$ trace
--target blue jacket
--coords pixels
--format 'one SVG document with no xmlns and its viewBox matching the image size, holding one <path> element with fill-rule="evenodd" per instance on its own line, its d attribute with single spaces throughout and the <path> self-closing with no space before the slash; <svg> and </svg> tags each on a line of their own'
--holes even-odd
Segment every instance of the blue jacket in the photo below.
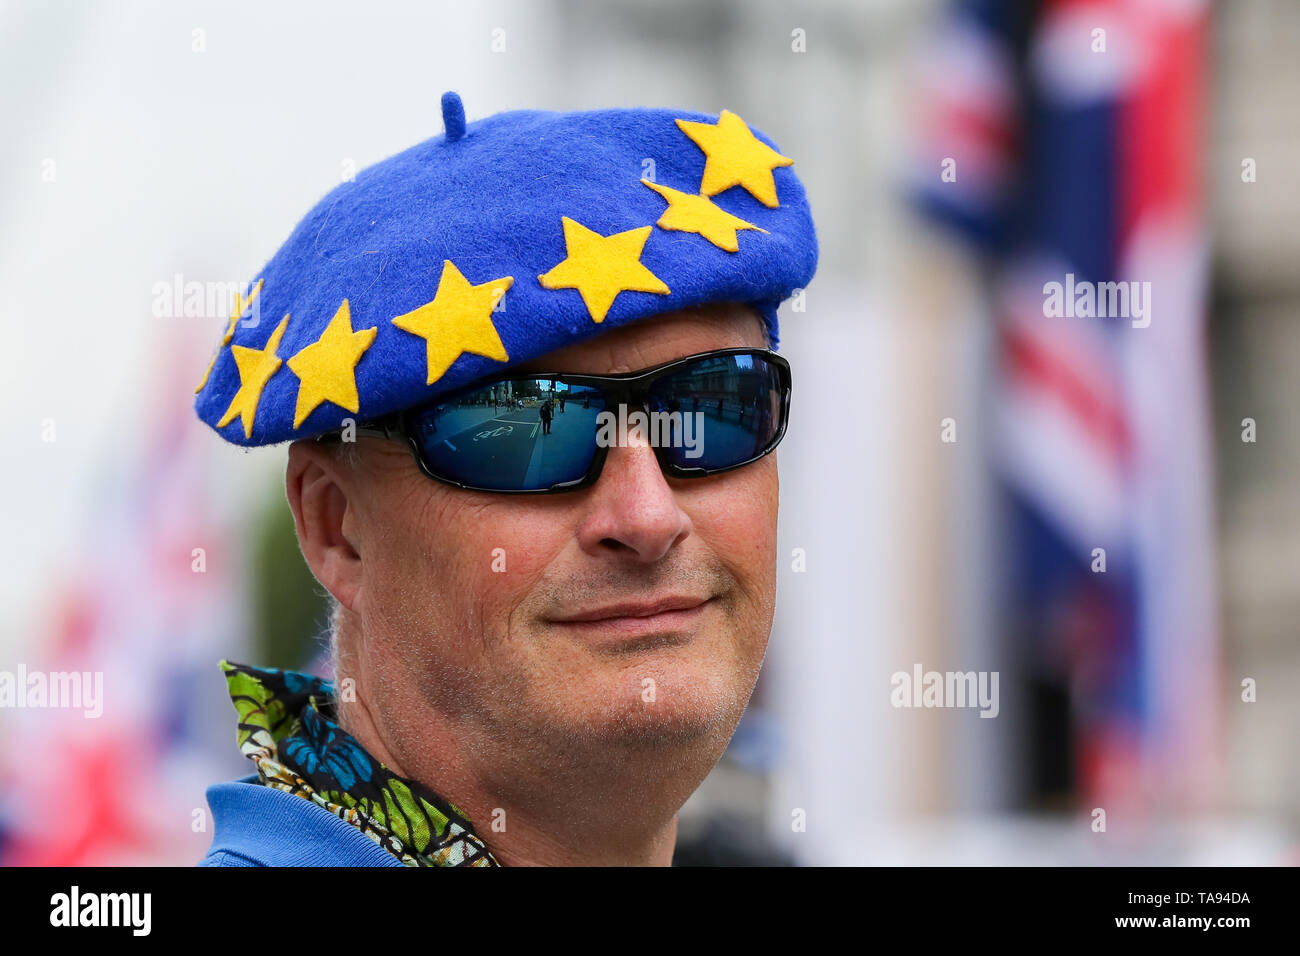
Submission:
<svg viewBox="0 0 1300 956">
<path fill-rule="evenodd" d="M 211 847 L 199 866 L 404 866 L 401 862 L 356 828 L 310 800 L 259 783 L 256 774 L 238 780 L 211 785 L 205 793 L 214 818 L 214 835 Z"/>
</svg>

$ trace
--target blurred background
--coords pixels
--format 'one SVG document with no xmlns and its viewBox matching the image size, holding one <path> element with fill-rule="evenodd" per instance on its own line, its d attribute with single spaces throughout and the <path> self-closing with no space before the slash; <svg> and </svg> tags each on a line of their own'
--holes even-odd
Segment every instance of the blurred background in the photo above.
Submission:
<svg viewBox="0 0 1300 956">
<path fill-rule="evenodd" d="M 1300 7 L 1292 0 L 1208 4 L 1189 0 L 900 0 L 431 3 L 0 2 L 0 447 L 4 448 L 0 672 L 102 672 L 102 713 L 0 705 L 0 863 L 192 865 L 212 840 L 204 787 L 248 774 L 217 660 L 320 670 L 325 606 L 299 555 L 283 490 L 284 449 L 238 450 L 218 440 L 192 413 L 193 390 L 227 322 L 229 302 L 189 291 L 243 287 L 324 192 L 365 166 L 441 132 L 440 93 L 460 91 L 470 120 L 504 109 L 653 105 L 738 113 L 794 158 L 819 226 L 821 267 L 801 301 L 782 308 L 782 347 L 796 374 L 792 427 L 782 447 L 781 568 L 776 626 L 755 698 L 724 759 L 682 812 L 678 864 L 1294 864 L 1300 861 L 1300 585 L 1300 427 L 1288 409 L 1300 409 Z M 998 710 L 896 706 L 895 675 L 919 671 L 997 673 Z M 1046 315 L 1044 283 L 1149 282 L 1148 319 Z"/>
</svg>

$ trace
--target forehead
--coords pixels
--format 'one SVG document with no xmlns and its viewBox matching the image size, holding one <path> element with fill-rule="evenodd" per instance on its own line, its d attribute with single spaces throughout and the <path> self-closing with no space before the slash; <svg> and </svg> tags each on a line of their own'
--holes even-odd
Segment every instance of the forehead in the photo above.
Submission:
<svg viewBox="0 0 1300 956">
<path fill-rule="evenodd" d="M 722 304 L 696 309 L 663 313 L 637 321 L 545 355 L 518 366 L 518 371 L 560 371 L 594 374 L 615 374 L 647 368 L 688 355 L 720 348 L 744 347 L 761 348 L 766 346 L 765 326 L 760 315 L 752 307 L 736 304 Z"/>
</svg>

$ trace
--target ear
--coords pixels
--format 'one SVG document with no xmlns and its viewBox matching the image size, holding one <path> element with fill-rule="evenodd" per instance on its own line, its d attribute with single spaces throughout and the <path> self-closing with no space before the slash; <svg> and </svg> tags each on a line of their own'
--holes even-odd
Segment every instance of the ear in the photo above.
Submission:
<svg viewBox="0 0 1300 956">
<path fill-rule="evenodd" d="M 303 440 L 292 443 L 289 450 L 286 478 L 286 491 L 302 553 L 315 578 L 348 610 L 352 610 L 362 583 L 362 566 L 359 551 L 345 535 L 345 525 L 349 525 L 350 491 L 356 486 L 345 472 L 347 467 L 317 442 Z"/>
</svg>

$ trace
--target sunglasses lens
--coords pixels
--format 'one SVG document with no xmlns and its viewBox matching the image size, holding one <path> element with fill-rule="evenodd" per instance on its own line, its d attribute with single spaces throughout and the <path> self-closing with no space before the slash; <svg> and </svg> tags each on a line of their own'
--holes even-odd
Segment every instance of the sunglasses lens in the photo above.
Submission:
<svg viewBox="0 0 1300 956">
<path fill-rule="evenodd" d="M 423 463 L 435 475 L 471 488 L 504 492 L 542 491 L 578 482 L 587 475 L 602 444 L 631 425 L 628 408 L 615 409 L 600 386 L 526 377 L 507 377 L 455 394 L 406 418 L 406 431 L 416 442 Z M 645 396 L 649 419 L 638 425 L 657 449 L 662 462 L 684 477 L 736 467 L 768 453 L 780 438 L 785 415 L 788 378 L 783 365 L 756 354 L 713 354 L 666 371 L 650 383 Z"/>
<path fill-rule="evenodd" d="M 783 369 L 760 355 L 734 354 L 706 357 L 658 380 L 649 391 L 650 412 L 682 413 L 680 430 L 672 418 L 673 429 L 660 429 L 659 444 L 666 459 L 680 468 L 713 470 L 733 467 L 751 460 L 770 450 L 780 433 L 786 395 Z M 663 432 L 669 430 L 669 441 L 664 440 Z"/>
<path fill-rule="evenodd" d="M 418 412 L 408 424 L 427 466 L 439 476 L 474 488 L 503 491 L 537 491 L 581 479 L 587 472 L 597 449 L 594 441 L 599 413 L 605 409 L 605 399 L 598 389 L 544 379 L 513 378 L 487 383 L 476 389 L 450 396 L 447 401 Z"/>
</svg>

